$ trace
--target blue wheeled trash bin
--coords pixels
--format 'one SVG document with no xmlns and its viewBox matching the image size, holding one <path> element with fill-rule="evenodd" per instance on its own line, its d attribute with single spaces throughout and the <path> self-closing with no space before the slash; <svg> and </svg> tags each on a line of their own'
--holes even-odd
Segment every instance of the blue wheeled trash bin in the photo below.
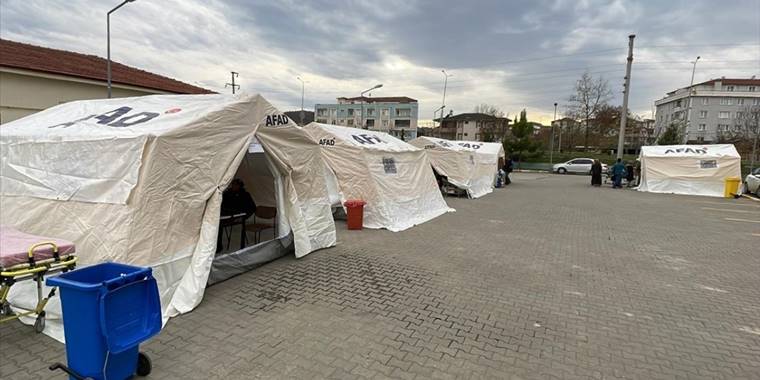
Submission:
<svg viewBox="0 0 760 380">
<path fill-rule="evenodd" d="M 70 379 L 119 380 L 128 379 L 135 375 L 145 376 L 150 373 L 151 365 L 149 358 L 139 351 L 139 344 L 158 333 L 162 325 L 160 301 L 156 280 L 152 277 L 152 269 L 107 262 L 79 269 L 46 279 L 47 286 L 57 286 L 60 290 L 68 367 L 59 363 L 50 366 L 51 370 L 62 369 L 70 375 Z"/>
</svg>

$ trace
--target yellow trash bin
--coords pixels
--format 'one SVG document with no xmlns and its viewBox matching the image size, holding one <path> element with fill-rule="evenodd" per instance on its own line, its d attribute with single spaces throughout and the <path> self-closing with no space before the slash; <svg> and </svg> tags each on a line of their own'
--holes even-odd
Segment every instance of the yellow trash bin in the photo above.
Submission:
<svg viewBox="0 0 760 380">
<path fill-rule="evenodd" d="M 729 177 L 725 178 L 724 195 L 725 198 L 732 198 L 738 191 L 739 187 L 741 183 L 741 179 L 737 177 Z"/>
</svg>

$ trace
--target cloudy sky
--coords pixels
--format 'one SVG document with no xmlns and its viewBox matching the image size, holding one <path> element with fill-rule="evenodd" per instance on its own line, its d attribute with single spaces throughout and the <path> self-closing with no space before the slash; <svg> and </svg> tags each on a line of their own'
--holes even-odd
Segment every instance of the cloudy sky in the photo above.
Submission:
<svg viewBox="0 0 760 380">
<path fill-rule="evenodd" d="M 760 0 L 709 1 L 597 1 L 533 0 L 529 1 L 397 0 L 373 1 L 211 0 L 138 0 L 117 11 L 112 18 L 112 58 L 117 61 L 222 92 L 232 70 L 237 71 L 243 91 L 261 93 L 282 110 L 301 109 L 301 84 L 295 77 L 306 79 L 306 107 L 333 102 L 337 96 L 358 96 L 361 91 L 381 82 L 384 86 L 372 96 L 410 96 L 420 101 L 420 120 L 432 119 L 432 112 L 442 104 L 443 69 L 454 75 L 449 80 L 445 105 L 456 112 L 468 112 L 481 103 L 493 104 L 512 116 L 525 107 L 531 120 L 547 122 L 553 118 L 553 103 L 558 101 L 560 115 L 577 79 L 584 71 L 606 78 L 615 95 L 613 103 L 621 104 L 628 34 L 636 34 L 630 107 L 634 113 L 649 117 L 653 102 L 666 92 L 689 84 L 693 58 L 700 56 L 695 82 L 715 78 L 760 76 Z M 105 13 L 121 0 L 0 0 L 0 37 L 61 49 L 105 56 Z"/>
</svg>

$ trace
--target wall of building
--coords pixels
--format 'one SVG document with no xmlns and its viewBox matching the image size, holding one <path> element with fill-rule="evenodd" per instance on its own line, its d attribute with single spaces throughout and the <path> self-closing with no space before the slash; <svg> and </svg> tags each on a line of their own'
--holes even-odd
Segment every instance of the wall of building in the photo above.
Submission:
<svg viewBox="0 0 760 380">
<path fill-rule="evenodd" d="M 369 103 L 363 105 L 364 116 L 368 129 L 389 133 L 400 138 L 403 131 L 406 142 L 417 137 L 418 117 L 418 103 Z M 315 122 L 359 128 L 363 125 L 361 116 L 362 110 L 362 104 L 315 104 Z"/>
<path fill-rule="evenodd" d="M 105 82 L 80 79 L 57 75 L 49 75 L 19 70 L 12 70 L 0 69 L 0 124 L 14 120 L 56 105 L 75 100 L 107 98 L 107 86 Z M 159 91 L 126 86 L 113 86 L 112 91 L 112 97 L 127 97 L 163 93 Z"/>
<path fill-rule="evenodd" d="M 737 126 L 745 122 L 736 113 L 746 111 L 746 107 L 760 107 L 760 85 L 755 87 L 755 91 L 748 91 L 750 86 L 734 86 L 732 91 L 726 91 L 728 86 L 717 83 L 713 85 L 696 87 L 691 97 L 691 113 L 685 138 L 687 141 L 712 142 L 716 141 L 720 132 L 727 132 L 724 127 L 728 126 L 729 131 L 735 131 Z M 662 133 L 669 124 L 676 123 L 686 126 L 689 98 L 688 90 L 681 89 L 656 102 L 656 111 L 655 128 L 658 133 Z"/>
</svg>

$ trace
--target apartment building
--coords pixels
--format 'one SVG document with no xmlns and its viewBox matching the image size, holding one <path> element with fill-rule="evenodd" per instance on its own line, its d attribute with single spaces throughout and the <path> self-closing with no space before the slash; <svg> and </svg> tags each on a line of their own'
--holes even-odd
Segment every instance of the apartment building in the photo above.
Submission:
<svg viewBox="0 0 760 380">
<path fill-rule="evenodd" d="M 418 101 L 408 97 L 358 97 L 350 98 L 342 97 L 337 99 L 337 104 L 315 104 L 315 121 L 321 123 L 345 126 L 385 132 L 406 141 L 417 138 L 418 116 Z"/>
<path fill-rule="evenodd" d="M 511 119 L 480 113 L 464 113 L 462 114 L 445 116 L 441 122 L 441 118 L 434 121 L 442 123 L 434 133 L 436 137 L 453 140 L 486 141 L 502 141 L 509 130 L 508 125 Z"/>
<path fill-rule="evenodd" d="M 717 141 L 721 134 L 741 131 L 747 112 L 760 107 L 760 80 L 754 77 L 746 79 L 734 79 L 724 78 L 714 79 L 670 92 L 662 99 L 655 102 L 656 108 L 655 128 L 656 134 L 660 134 L 668 126 L 672 124 L 682 125 L 685 129 L 684 138 L 685 142 L 699 143 L 703 142 L 708 143 Z M 691 100 L 691 112 L 689 112 L 689 104 Z"/>
</svg>

